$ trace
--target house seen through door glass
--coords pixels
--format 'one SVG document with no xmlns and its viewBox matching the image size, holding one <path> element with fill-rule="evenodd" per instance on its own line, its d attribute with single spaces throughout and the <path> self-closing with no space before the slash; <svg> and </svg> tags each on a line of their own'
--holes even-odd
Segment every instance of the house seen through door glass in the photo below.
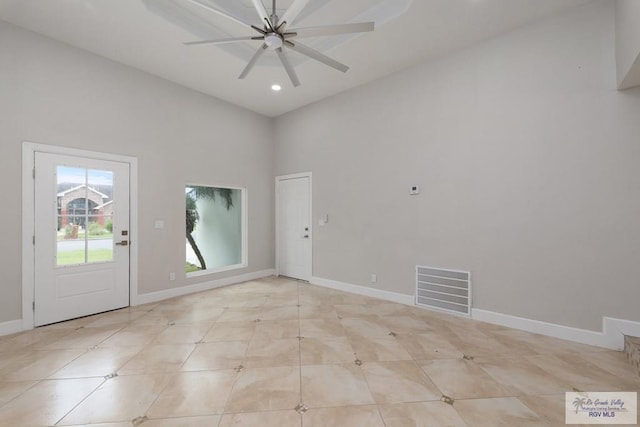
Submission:
<svg viewBox="0 0 640 427">
<path fill-rule="evenodd" d="M 56 258 L 57 267 L 113 261 L 113 172 L 109 171 L 63 166 L 57 166 L 57 216 L 56 239 L 57 243 Z"/>
</svg>

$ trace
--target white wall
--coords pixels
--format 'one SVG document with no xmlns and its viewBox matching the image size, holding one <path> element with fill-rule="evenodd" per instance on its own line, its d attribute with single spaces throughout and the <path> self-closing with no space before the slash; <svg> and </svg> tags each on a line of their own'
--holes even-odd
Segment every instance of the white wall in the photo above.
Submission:
<svg viewBox="0 0 640 427">
<path fill-rule="evenodd" d="M 600 330 L 603 315 L 638 321 L 640 317 L 640 228 L 637 223 L 640 216 L 640 90 L 616 92 L 613 1 L 593 3 L 439 60 L 433 61 L 282 116 L 276 120 L 276 175 L 308 171 L 314 173 L 314 276 L 411 295 L 414 291 L 414 268 L 417 263 L 472 271 L 475 308 L 587 329 Z M 420 185 L 420 196 L 408 196 L 409 185 Z M 330 222 L 322 228 L 316 223 L 327 212 Z M 378 283 L 370 284 L 370 273 L 377 273 Z"/>
<path fill-rule="evenodd" d="M 102 58 L 20 29 L 0 21 L 0 180 L 3 184 L 3 208 L 0 212 L 0 237 L 3 241 L 0 251 L 0 323 L 21 318 L 21 248 L 21 142 L 28 141 L 133 156 L 139 159 L 139 243 L 139 293 L 143 294 L 234 275 L 274 268 L 273 240 L 273 191 L 272 142 L 262 137 L 272 132 L 272 122 L 267 118 Z M 249 266 L 245 269 L 216 275 L 185 279 L 184 187 L 187 182 L 213 182 L 249 188 Z M 153 229 L 156 218 L 166 221 L 164 230 Z M 177 272 L 177 281 L 169 282 L 170 271 Z"/>
<path fill-rule="evenodd" d="M 616 26 L 616 55 L 618 87 L 622 89 L 629 88 L 640 84 L 640 1 L 634 0 L 616 0 L 615 4 Z"/>
</svg>

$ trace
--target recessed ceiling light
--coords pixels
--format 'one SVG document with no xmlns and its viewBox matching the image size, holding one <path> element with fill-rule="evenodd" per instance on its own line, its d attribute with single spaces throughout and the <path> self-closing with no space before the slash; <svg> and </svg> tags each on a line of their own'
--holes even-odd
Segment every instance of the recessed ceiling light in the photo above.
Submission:
<svg viewBox="0 0 640 427">
<path fill-rule="evenodd" d="M 283 88 L 280 85 L 276 84 L 275 84 L 271 86 L 271 89 L 276 92 L 281 90 Z"/>
</svg>

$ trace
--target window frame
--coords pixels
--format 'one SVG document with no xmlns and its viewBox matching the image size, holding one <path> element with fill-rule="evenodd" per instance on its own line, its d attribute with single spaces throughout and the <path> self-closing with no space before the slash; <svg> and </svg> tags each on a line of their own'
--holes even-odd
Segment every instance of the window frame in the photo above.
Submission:
<svg viewBox="0 0 640 427">
<path fill-rule="evenodd" d="M 212 268 L 190 272 L 183 271 L 187 279 L 209 275 L 248 267 L 248 191 L 247 187 L 227 185 L 223 184 L 207 184 L 188 182 L 183 186 L 185 190 L 189 187 L 204 187 L 228 189 L 240 191 L 241 212 L 241 263 L 220 267 Z M 187 263 L 187 250 L 185 245 L 185 249 L 183 262 Z M 185 244 L 186 242 L 186 227 L 185 229 Z M 184 218 L 183 225 L 186 221 L 186 218 Z"/>
</svg>

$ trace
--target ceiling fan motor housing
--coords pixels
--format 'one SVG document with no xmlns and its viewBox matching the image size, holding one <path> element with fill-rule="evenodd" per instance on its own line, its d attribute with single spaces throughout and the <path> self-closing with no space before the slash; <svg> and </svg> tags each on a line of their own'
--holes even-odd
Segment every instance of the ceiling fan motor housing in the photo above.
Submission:
<svg viewBox="0 0 640 427">
<path fill-rule="evenodd" d="M 282 36 L 276 33 L 269 33 L 265 35 L 264 39 L 264 43 L 271 48 L 276 49 L 282 47 L 283 43 L 283 39 Z"/>
</svg>

